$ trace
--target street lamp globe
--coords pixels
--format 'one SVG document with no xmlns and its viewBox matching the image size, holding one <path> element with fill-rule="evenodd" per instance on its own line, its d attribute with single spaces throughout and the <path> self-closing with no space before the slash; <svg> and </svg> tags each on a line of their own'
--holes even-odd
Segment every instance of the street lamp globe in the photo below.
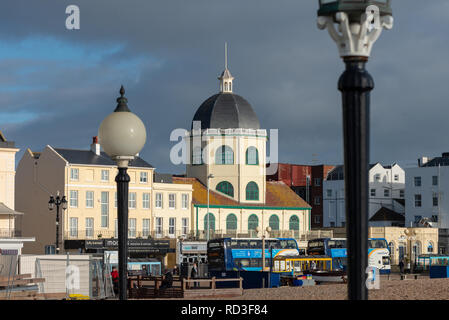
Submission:
<svg viewBox="0 0 449 320">
<path fill-rule="evenodd" d="M 120 91 L 121 97 L 117 98 L 118 105 L 114 111 L 104 119 L 100 125 L 98 133 L 99 141 L 102 146 L 104 151 L 114 160 L 119 160 L 123 159 L 132 160 L 142 149 L 146 141 L 146 129 L 141 119 L 130 111 L 127 105 L 127 100 L 124 96 L 125 91 L 122 85 Z"/>
<path fill-rule="evenodd" d="M 53 196 L 50 196 L 50 201 L 49 199 L 48 206 L 49 210 L 53 210 L 55 205 L 55 201 Z"/>
<path fill-rule="evenodd" d="M 65 196 L 63 196 L 61 202 L 63 211 L 64 210 L 68 209 L 67 208 L 67 201 Z"/>
</svg>

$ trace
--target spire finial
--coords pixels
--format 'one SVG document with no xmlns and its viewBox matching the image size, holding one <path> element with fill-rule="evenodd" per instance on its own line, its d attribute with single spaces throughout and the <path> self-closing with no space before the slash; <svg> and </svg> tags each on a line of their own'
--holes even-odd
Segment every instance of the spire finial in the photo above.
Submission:
<svg viewBox="0 0 449 320">
<path fill-rule="evenodd" d="M 225 70 L 228 69 L 227 52 L 227 42 L 225 42 Z"/>
<path fill-rule="evenodd" d="M 119 91 L 121 96 L 116 99 L 118 100 L 116 100 L 118 104 L 114 112 L 130 112 L 130 110 L 127 105 L 128 100 L 126 99 L 128 98 L 124 97 L 125 91 L 124 87 L 122 84 L 121 87 Z"/>
<path fill-rule="evenodd" d="M 232 93 L 232 80 L 234 79 L 228 69 L 228 61 L 227 42 L 225 42 L 225 69 L 222 73 L 220 77 L 217 78 L 220 80 L 220 92 L 225 93 Z"/>
</svg>

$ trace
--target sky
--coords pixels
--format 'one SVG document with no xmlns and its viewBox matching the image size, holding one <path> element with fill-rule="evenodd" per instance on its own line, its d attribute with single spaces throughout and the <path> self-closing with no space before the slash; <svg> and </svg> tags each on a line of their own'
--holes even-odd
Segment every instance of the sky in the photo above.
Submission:
<svg viewBox="0 0 449 320">
<path fill-rule="evenodd" d="M 345 69 L 335 44 L 326 31 L 318 29 L 316 25 L 317 0 L 226 0 L 120 0 L 3 0 L 0 16 L 0 130 L 21 149 L 16 157 L 19 161 L 25 150 L 40 151 L 47 145 L 60 148 L 88 149 L 102 120 L 114 110 L 121 85 L 125 87 L 129 108 L 142 119 L 147 129 L 147 142 L 139 155 L 162 173 L 184 173 L 186 166 L 172 164 L 169 157 L 171 148 L 177 143 L 170 141 L 170 133 L 177 128 L 189 129 L 196 110 L 205 99 L 218 92 L 218 77 L 224 69 L 224 43 L 228 42 L 228 67 L 235 78 L 233 91 L 248 100 L 259 117 L 262 129 L 279 129 L 279 162 L 309 164 L 342 164 L 343 155 L 341 95 L 337 88 L 338 78 Z M 449 40 L 449 0 L 392 0 L 394 25 L 392 30 L 385 30 L 374 45 L 367 68 L 376 83 L 371 95 L 371 128 L 370 161 L 387 165 L 395 162 L 405 167 L 416 166 L 420 156 L 436 157 L 449 150 L 447 139 L 447 122 L 449 118 Z M 80 30 L 66 30 L 66 8 L 76 4 L 80 10 Z"/>
</svg>

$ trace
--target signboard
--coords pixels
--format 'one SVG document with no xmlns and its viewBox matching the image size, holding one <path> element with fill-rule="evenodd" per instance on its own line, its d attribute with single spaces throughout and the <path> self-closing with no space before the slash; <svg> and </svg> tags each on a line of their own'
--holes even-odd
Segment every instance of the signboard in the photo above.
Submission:
<svg viewBox="0 0 449 320">
<path fill-rule="evenodd" d="M 207 252 L 207 242 L 199 242 L 197 243 L 191 242 L 187 243 L 182 243 L 181 248 L 181 252 L 184 253 L 188 253 Z"/>
<path fill-rule="evenodd" d="M 170 240 L 148 239 L 128 239 L 128 250 L 131 252 L 156 253 L 165 254 L 171 252 L 175 252 L 175 248 L 170 248 Z M 96 240 L 65 240 L 65 249 L 78 249 L 80 248 L 88 250 L 88 249 L 111 250 L 118 250 L 118 239 L 100 239 Z"/>
<path fill-rule="evenodd" d="M 0 249 L 0 255 L 18 255 L 18 250 L 16 249 Z"/>
</svg>

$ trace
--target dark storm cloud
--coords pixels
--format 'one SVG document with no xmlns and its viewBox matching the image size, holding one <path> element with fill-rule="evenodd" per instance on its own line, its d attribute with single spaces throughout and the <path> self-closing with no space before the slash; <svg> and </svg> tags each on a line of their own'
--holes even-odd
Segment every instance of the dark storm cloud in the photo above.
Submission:
<svg viewBox="0 0 449 320">
<path fill-rule="evenodd" d="M 314 159 L 326 163 L 342 163 L 341 99 L 337 87 L 338 78 L 344 68 L 335 46 L 326 31 L 319 31 L 316 26 L 317 1 L 208 0 L 108 1 L 93 0 L 85 1 L 11 1 L 2 1 L 0 16 L 0 42 L 6 50 L 0 53 L 0 92 L 3 98 L 0 110 L 0 129 L 23 149 L 41 150 L 46 144 L 62 147 L 87 148 L 101 121 L 115 106 L 120 84 L 124 83 L 131 110 L 143 119 L 149 131 L 149 139 L 141 155 L 161 171 L 184 172 L 184 166 L 174 166 L 169 163 L 170 133 L 175 128 L 190 128 L 190 122 L 198 106 L 218 89 L 217 77 L 223 68 L 223 47 L 226 40 L 229 45 L 229 65 L 234 78 L 234 91 L 243 96 L 252 104 L 260 119 L 262 127 L 279 129 L 279 160 L 284 162 L 309 163 Z M 449 45 L 447 39 L 449 8 L 447 0 L 422 1 L 396 0 L 393 4 L 395 23 L 393 30 L 384 31 L 374 48 L 367 68 L 375 79 L 376 87 L 372 94 L 371 120 L 372 124 L 371 161 L 407 163 L 422 155 L 434 156 L 449 149 L 445 142 L 448 92 L 447 87 Z M 71 4 L 79 5 L 81 13 L 81 29 L 76 31 L 65 30 L 65 7 Z M 35 50 L 25 46 L 36 41 Z M 11 112 L 18 113 L 12 122 Z"/>
</svg>

